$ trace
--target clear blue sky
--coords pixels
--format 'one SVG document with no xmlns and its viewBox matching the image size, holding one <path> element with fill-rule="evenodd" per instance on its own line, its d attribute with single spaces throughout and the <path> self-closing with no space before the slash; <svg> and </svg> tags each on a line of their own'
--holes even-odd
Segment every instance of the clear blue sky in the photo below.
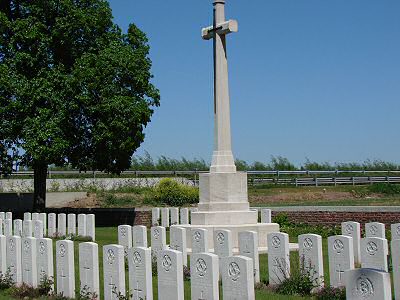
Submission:
<svg viewBox="0 0 400 300">
<path fill-rule="evenodd" d="M 306 157 L 316 161 L 343 162 L 364 160 L 368 158 L 400 162 L 400 0 L 226 0 L 227 18 L 238 19 L 240 32 L 228 36 L 233 148 L 235 157 L 249 161 L 269 161 L 271 155 L 282 155 L 296 163 L 303 163 Z M 110 0 L 116 22 L 125 30 L 132 21 L 149 36 L 153 66 L 154 82 L 161 92 L 161 106 L 156 110 L 152 122 L 146 130 L 146 139 L 137 153 L 141 155 L 145 149 L 153 156 L 165 155 L 171 157 L 203 158 L 210 161 L 213 145 L 212 42 L 203 41 L 200 36 L 201 28 L 212 23 L 212 0 Z"/>
</svg>

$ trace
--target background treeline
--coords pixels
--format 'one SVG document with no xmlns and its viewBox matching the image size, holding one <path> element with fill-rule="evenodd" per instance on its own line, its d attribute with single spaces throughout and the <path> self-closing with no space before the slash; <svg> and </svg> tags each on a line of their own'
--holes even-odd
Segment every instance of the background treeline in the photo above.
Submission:
<svg viewBox="0 0 400 300">
<path fill-rule="evenodd" d="M 270 161 L 268 162 L 260 162 L 258 161 L 251 163 L 238 159 L 236 163 L 238 170 L 256 171 L 271 170 L 333 170 L 373 170 L 377 171 L 390 170 L 400 170 L 400 165 L 395 163 L 387 162 L 379 160 L 367 160 L 361 163 L 356 162 L 346 163 L 336 163 L 332 164 L 327 162 L 321 163 L 312 161 L 308 159 L 302 165 L 298 166 L 291 162 L 287 158 L 280 156 L 271 156 Z M 179 170 L 183 171 L 190 170 L 197 170 L 201 171 L 209 169 L 209 163 L 202 159 L 192 159 L 192 160 L 184 158 L 178 159 L 171 158 L 164 156 L 154 159 L 147 152 L 142 156 L 133 156 L 131 170 L 146 171 L 170 171 Z"/>
<path fill-rule="evenodd" d="M 400 164 L 378 160 L 367 160 L 363 162 L 350 162 L 346 163 L 338 162 L 334 163 L 324 162 L 323 163 L 312 161 L 307 158 L 303 164 L 297 165 L 290 161 L 286 158 L 281 156 L 271 156 L 270 161 L 264 162 L 256 161 L 252 163 L 243 160 L 237 159 L 236 164 L 238 170 L 245 171 L 285 170 L 285 171 L 308 170 L 312 171 L 315 170 L 347 170 L 351 171 L 364 170 L 378 171 L 393 170 L 400 170 Z M 189 159 L 185 158 L 177 159 L 164 156 L 154 158 L 146 151 L 142 156 L 133 156 L 130 170 L 141 171 L 204 171 L 209 170 L 209 162 L 199 158 Z M 49 170 L 72 170 L 67 166 L 61 168 L 50 166 Z"/>
</svg>

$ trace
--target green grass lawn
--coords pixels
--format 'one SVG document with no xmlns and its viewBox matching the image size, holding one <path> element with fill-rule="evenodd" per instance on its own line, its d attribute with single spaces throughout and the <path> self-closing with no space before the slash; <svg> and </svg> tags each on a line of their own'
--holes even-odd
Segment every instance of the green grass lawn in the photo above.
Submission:
<svg viewBox="0 0 400 300">
<path fill-rule="evenodd" d="M 117 243 L 117 228 L 96 228 L 96 241 L 99 246 L 99 260 L 100 282 L 101 292 L 103 292 L 103 271 L 102 262 L 103 254 L 102 248 L 104 245 Z M 306 299 L 298 296 L 291 296 L 279 295 L 262 290 L 256 290 L 256 300 L 265 300 L 269 299 L 274 300 L 293 299 Z M 262 282 L 268 280 L 268 256 L 264 254 L 260 256 L 260 272 Z M 323 241 L 324 264 L 325 280 L 325 284 L 329 284 L 329 275 L 327 249 L 327 241 L 325 238 Z M 80 287 L 79 285 L 78 246 L 79 242 L 75 242 L 75 265 L 76 289 L 78 292 Z M 298 262 L 299 258 L 297 252 L 291 252 L 291 267 L 294 268 L 298 267 L 299 263 Z M 190 281 L 185 281 L 185 299 L 190 300 Z M 157 278 L 153 277 L 153 283 L 154 299 L 157 299 Z M 5 291 L 0 292 L 0 300 L 5 299 L 9 299 L 12 297 Z M 297 242 L 297 237 L 291 237 L 290 242 Z M 126 282 L 128 287 L 128 272 L 126 272 Z M 169 233 L 167 232 L 167 242 Z M 55 250 L 55 241 L 53 246 Z M 54 256 L 54 258 L 54 264 L 56 261 Z M 103 299 L 103 295 L 101 295 L 101 299 Z M 148 236 L 149 240 L 150 242 L 150 236 Z M 309 296 L 308 299 L 312 299 Z M 222 291 L 222 286 L 220 290 Z"/>
</svg>

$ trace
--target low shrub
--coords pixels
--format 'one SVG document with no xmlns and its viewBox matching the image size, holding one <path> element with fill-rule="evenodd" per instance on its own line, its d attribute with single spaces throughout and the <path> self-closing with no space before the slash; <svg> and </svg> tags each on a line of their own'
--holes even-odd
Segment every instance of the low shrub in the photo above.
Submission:
<svg viewBox="0 0 400 300">
<path fill-rule="evenodd" d="M 154 194 L 155 199 L 158 203 L 163 204 L 170 206 L 181 206 L 189 204 L 193 204 L 198 203 L 199 197 L 199 192 L 197 188 L 184 185 L 179 183 L 174 180 L 169 178 L 166 178 L 161 180 L 155 189 L 155 196 Z"/>
<path fill-rule="evenodd" d="M 345 288 L 341 288 L 325 287 L 315 294 L 315 298 L 318 300 L 345 300 L 346 298 L 346 293 Z"/>
<path fill-rule="evenodd" d="M 0 274 L 0 290 L 5 290 L 11 288 L 14 284 L 12 277 L 10 273 L 10 270 L 7 270 L 7 271 L 4 275 L 1 271 Z"/>
<path fill-rule="evenodd" d="M 400 194 L 400 185 L 393 184 L 387 183 L 376 183 L 369 186 L 368 189 L 370 193 L 374 193 L 388 195 L 396 195 Z"/>
</svg>

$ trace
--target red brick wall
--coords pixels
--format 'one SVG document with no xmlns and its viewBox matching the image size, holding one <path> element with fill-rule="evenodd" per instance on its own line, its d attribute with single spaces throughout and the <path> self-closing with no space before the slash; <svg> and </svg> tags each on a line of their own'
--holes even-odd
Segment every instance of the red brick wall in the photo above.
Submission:
<svg viewBox="0 0 400 300">
<path fill-rule="evenodd" d="M 135 216 L 134 225 L 143 225 L 149 227 L 147 228 L 151 227 L 152 216 L 152 212 L 150 211 L 135 211 Z"/>
</svg>

